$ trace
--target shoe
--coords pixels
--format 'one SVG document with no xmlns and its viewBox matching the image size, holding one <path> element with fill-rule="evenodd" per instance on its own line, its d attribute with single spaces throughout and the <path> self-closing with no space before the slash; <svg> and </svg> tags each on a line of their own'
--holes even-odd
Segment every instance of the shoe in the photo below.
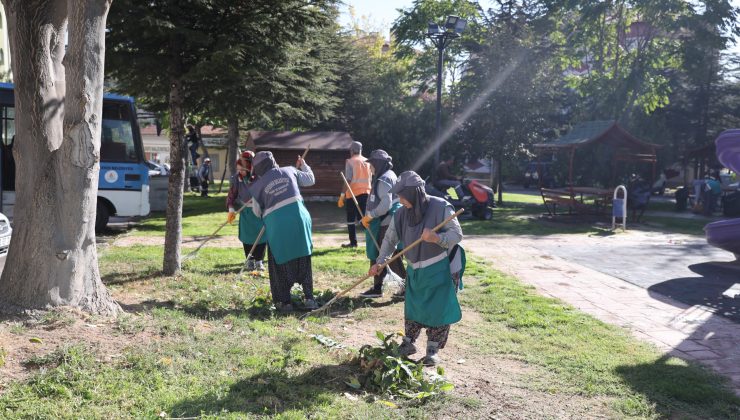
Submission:
<svg viewBox="0 0 740 420">
<path fill-rule="evenodd" d="M 253 270 L 260 271 L 265 271 L 265 269 L 263 261 L 255 261 L 254 263 Z"/>
<path fill-rule="evenodd" d="M 393 298 L 398 299 L 405 299 L 405 288 L 402 288 L 397 291 L 398 292 L 393 293 Z"/>
<path fill-rule="evenodd" d="M 353 243 L 349 242 L 350 243 L 345 243 L 341 244 L 341 247 L 344 248 L 357 248 L 357 243 Z"/>
<path fill-rule="evenodd" d="M 364 298 L 369 298 L 371 299 L 378 298 L 382 297 L 382 290 L 378 290 L 373 287 L 371 287 L 371 288 L 364 292 L 360 294 L 359 293 L 359 297 Z"/>
<path fill-rule="evenodd" d="M 275 308 L 278 312 L 282 313 L 286 313 L 293 312 L 294 309 L 292 304 L 288 303 L 283 303 L 277 302 L 279 303 L 275 303 Z"/>
<path fill-rule="evenodd" d="M 414 354 L 418 351 L 417 350 L 413 342 L 407 337 L 403 337 L 402 342 L 402 343 L 399 347 L 399 352 L 401 356 L 409 356 Z"/>
<path fill-rule="evenodd" d="M 314 310 L 319 308 L 318 304 L 317 303 L 314 299 L 305 299 L 304 302 L 304 308 L 308 310 Z"/>
<path fill-rule="evenodd" d="M 426 354 L 422 361 L 425 366 L 435 366 L 441 362 L 441 360 L 438 354 L 439 350 L 439 343 L 431 341 L 427 341 L 427 347 Z"/>
<path fill-rule="evenodd" d="M 245 270 L 249 271 L 253 271 L 255 268 L 255 261 L 251 258 L 246 261 L 246 265 Z"/>
</svg>

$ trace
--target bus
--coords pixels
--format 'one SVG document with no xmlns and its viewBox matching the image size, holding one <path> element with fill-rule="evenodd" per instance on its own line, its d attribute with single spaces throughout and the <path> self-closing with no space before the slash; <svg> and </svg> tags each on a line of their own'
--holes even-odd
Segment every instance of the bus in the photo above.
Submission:
<svg viewBox="0 0 740 420">
<path fill-rule="evenodd" d="M 136 116 L 136 110 L 133 98 L 112 94 L 105 94 L 103 100 L 100 158 L 100 166 L 97 201 L 96 231 L 100 232 L 106 227 L 111 216 L 127 217 L 146 216 L 150 213 L 149 194 L 149 170 L 145 161 L 141 136 Z M 0 208 L 5 215 L 12 219 L 15 196 L 15 164 L 12 152 L 15 135 L 15 125 L 14 88 L 12 84 L 0 82 Z"/>
</svg>

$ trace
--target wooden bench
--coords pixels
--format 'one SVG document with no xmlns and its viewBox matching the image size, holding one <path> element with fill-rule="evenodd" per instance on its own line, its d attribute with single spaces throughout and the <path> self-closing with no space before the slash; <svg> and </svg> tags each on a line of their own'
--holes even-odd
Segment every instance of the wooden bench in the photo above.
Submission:
<svg viewBox="0 0 740 420">
<path fill-rule="evenodd" d="M 568 208 L 568 214 L 572 214 L 573 210 L 578 211 L 584 205 L 576 199 L 572 190 L 561 190 L 541 188 L 540 190 L 546 209 L 550 215 L 556 215 L 557 206 L 565 207 Z"/>
</svg>

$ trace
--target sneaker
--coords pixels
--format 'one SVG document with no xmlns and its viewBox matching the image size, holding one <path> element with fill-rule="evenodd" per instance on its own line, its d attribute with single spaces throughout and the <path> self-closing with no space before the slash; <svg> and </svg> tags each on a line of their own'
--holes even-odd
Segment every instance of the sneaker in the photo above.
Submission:
<svg viewBox="0 0 740 420">
<path fill-rule="evenodd" d="M 251 258 L 246 261 L 246 267 L 244 268 L 248 271 L 251 271 L 255 269 L 255 261 Z"/>
<path fill-rule="evenodd" d="M 409 356 L 414 354 L 418 351 L 417 350 L 414 344 L 407 336 L 402 339 L 402 343 L 399 347 L 399 352 L 401 356 Z"/>
<path fill-rule="evenodd" d="M 275 308 L 278 312 L 282 313 L 286 313 L 293 312 L 294 309 L 292 304 L 288 303 L 283 303 L 277 302 L 279 303 L 275 303 Z"/>
<path fill-rule="evenodd" d="M 350 242 L 346 243 L 341 244 L 341 247 L 344 248 L 357 248 L 357 243 L 353 243 Z"/>
<path fill-rule="evenodd" d="M 382 290 L 375 289 L 373 286 L 366 291 L 360 294 L 359 293 L 359 297 L 373 299 L 382 297 Z"/>
<path fill-rule="evenodd" d="M 429 341 L 428 340 L 426 354 L 422 361 L 425 366 L 435 366 L 441 362 L 441 360 L 438 354 L 439 350 L 437 342 Z"/>
<path fill-rule="evenodd" d="M 308 310 L 314 310 L 319 308 L 318 304 L 317 303 L 314 299 L 305 299 L 304 302 L 304 308 Z"/>
<path fill-rule="evenodd" d="M 254 265 L 253 270 L 260 271 L 264 271 L 265 269 L 263 261 L 255 261 Z"/>
</svg>

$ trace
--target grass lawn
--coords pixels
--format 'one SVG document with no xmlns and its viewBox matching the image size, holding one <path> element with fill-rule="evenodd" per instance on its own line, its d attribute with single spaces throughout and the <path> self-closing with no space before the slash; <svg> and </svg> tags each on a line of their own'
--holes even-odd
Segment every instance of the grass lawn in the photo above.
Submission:
<svg viewBox="0 0 740 420">
<path fill-rule="evenodd" d="M 312 339 L 309 334 L 333 335 L 350 321 L 360 333 L 373 337 L 375 331 L 364 331 L 365 322 L 380 322 L 389 333 L 400 328 L 400 304 L 371 303 L 357 299 L 346 300 L 340 305 L 345 315 L 335 318 L 313 318 L 303 322 L 293 315 L 281 316 L 271 312 L 266 278 L 235 279 L 243 257 L 240 249 L 205 248 L 197 258 L 186 265 L 183 276 L 170 278 L 159 276 L 162 253 L 160 246 L 109 247 L 100 252 L 101 274 L 127 313 L 113 321 L 68 315 L 0 321 L 0 336 L 33 348 L 32 337 L 48 344 L 56 334 L 64 341 L 45 352 L 28 351 L 20 365 L 31 374 L 7 384 L 0 380 L 0 418 L 139 418 L 172 417 L 235 418 L 269 416 L 281 418 L 488 418 L 492 409 L 486 401 L 459 382 L 451 393 L 422 402 L 354 392 L 344 382 L 358 372 L 354 350 L 329 348 Z M 541 297 L 534 290 L 490 268 L 481 260 L 471 259 L 461 300 L 466 312 L 466 322 L 454 326 L 450 338 L 462 353 L 455 356 L 478 360 L 508 360 L 526 367 L 519 376 L 496 377 L 496 372 L 474 366 L 469 376 L 485 375 L 492 380 L 477 392 L 505 392 L 504 381 L 525 394 L 547 395 L 556 407 L 539 407 L 546 414 L 568 409 L 575 398 L 611 417 L 664 418 L 737 418 L 740 414 L 740 400 L 724 388 L 724 380 L 698 366 L 664 356 L 616 327 L 609 326 L 553 299 Z M 368 264 L 361 250 L 317 249 L 313 261 L 316 291 L 339 290 L 364 272 Z M 493 411 L 505 418 L 521 416 L 519 409 L 505 401 Z M 459 366 L 449 360 L 445 367 L 452 373 Z M 85 335 L 75 331 L 95 331 Z"/>
<path fill-rule="evenodd" d="M 496 234 L 522 235 L 585 234 L 604 233 L 611 220 L 605 216 L 599 218 L 563 215 L 554 218 L 544 217 L 546 210 L 539 195 L 512 193 L 503 193 L 504 204 L 495 208 L 493 221 L 467 220 L 461 222 L 466 234 L 473 235 Z M 183 208 L 183 236 L 206 236 L 212 234 L 226 219 L 226 192 L 203 198 L 194 193 L 186 193 Z M 318 233 L 345 233 L 345 211 L 336 207 L 334 202 L 305 202 L 313 219 L 314 231 Z M 698 219 L 683 219 L 645 215 L 644 223 L 631 225 L 636 228 L 699 235 L 703 235 L 703 226 L 709 222 Z M 132 230 L 131 234 L 135 236 L 165 236 L 165 213 L 154 213 Z M 238 224 L 224 226 L 218 233 L 222 236 L 237 236 Z M 659 206 L 671 203 L 651 203 Z"/>
<path fill-rule="evenodd" d="M 207 198 L 201 197 L 195 193 L 185 193 L 183 207 L 182 233 L 184 237 L 191 236 L 205 236 L 210 235 L 226 221 L 227 214 L 226 199 L 228 183 L 225 183 L 224 192 L 219 194 L 214 192 Z M 335 203 L 308 201 L 306 205 L 313 218 L 313 229 L 329 232 L 340 232 L 346 226 L 344 209 L 338 209 Z M 165 212 L 154 212 L 132 230 L 131 234 L 135 236 L 165 236 Z M 220 236 L 236 236 L 238 231 L 238 219 L 233 225 L 227 225 L 218 232 Z"/>
</svg>

